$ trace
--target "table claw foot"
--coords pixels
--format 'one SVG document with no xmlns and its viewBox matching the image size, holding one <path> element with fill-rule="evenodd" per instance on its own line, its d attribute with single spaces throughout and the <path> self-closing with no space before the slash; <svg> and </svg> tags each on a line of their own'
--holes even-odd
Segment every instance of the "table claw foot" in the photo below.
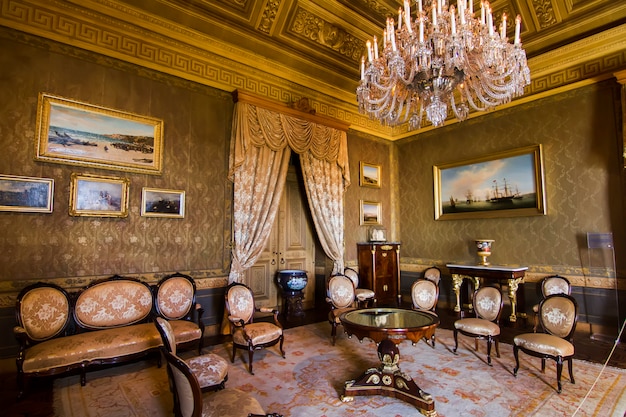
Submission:
<svg viewBox="0 0 626 417">
<path fill-rule="evenodd" d="M 432 399 L 432 395 L 426 392 L 421 389 L 418 389 L 418 393 L 421 398 L 426 401 L 431 401 Z"/>
<path fill-rule="evenodd" d="M 342 402 L 353 402 L 355 397 L 351 396 L 342 395 L 340 398 Z"/>
</svg>

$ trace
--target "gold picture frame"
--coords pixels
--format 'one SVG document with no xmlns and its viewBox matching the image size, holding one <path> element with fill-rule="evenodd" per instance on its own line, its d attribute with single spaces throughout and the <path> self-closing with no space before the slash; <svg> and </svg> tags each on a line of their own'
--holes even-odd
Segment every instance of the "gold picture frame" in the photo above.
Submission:
<svg viewBox="0 0 626 417">
<path fill-rule="evenodd" d="M 381 166 L 360 161 L 360 166 L 359 185 L 365 187 L 381 188 Z"/>
<path fill-rule="evenodd" d="M 125 178 L 104 176 L 88 174 L 83 174 L 71 173 L 69 215 L 74 216 L 111 217 L 126 217 L 128 214 L 129 179 Z"/>
<path fill-rule="evenodd" d="M 143 187 L 142 193 L 141 216 L 148 217 L 177 218 L 184 218 L 185 212 L 185 191 L 179 190 L 172 190 Z"/>
<path fill-rule="evenodd" d="M 446 220 L 546 215 L 546 205 L 542 151 L 541 144 L 525 147 L 489 155 L 464 161 L 433 166 L 435 220 Z"/>
<path fill-rule="evenodd" d="M 163 121 L 159 119 L 94 105 L 44 93 L 39 93 L 35 148 L 35 160 L 104 169 L 124 171 L 145 174 L 160 175 L 162 171 L 163 149 Z"/>
<path fill-rule="evenodd" d="M 376 202 L 360 200 L 360 225 L 380 225 L 382 218 L 382 206 L 380 202 Z"/>
<path fill-rule="evenodd" d="M 52 213 L 53 209 L 54 180 L 47 178 L 38 178 L 7 175 L 0 175 L 0 211 L 41 213 Z"/>
</svg>

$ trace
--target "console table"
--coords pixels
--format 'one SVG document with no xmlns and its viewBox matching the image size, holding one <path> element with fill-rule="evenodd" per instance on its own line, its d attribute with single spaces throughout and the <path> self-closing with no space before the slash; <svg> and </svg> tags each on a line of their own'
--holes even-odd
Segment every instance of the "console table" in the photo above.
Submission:
<svg viewBox="0 0 626 417">
<path fill-rule="evenodd" d="M 517 304 L 518 306 L 517 292 L 519 285 L 524 283 L 525 273 L 528 268 L 519 266 L 515 267 L 496 265 L 447 264 L 446 265 L 452 275 L 453 287 L 456 297 L 456 304 L 454 308 L 455 312 L 461 312 L 460 292 L 463 279 L 469 279 L 474 284 L 474 290 L 478 289 L 480 285 L 480 278 L 498 282 L 505 279 L 508 283 L 508 296 L 511 302 L 511 314 L 508 320 L 512 323 L 517 322 Z M 524 299 L 522 294 L 519 305 L 522 312 L 520 315 L 525 314 L 524 305 Z"/>
</svg>

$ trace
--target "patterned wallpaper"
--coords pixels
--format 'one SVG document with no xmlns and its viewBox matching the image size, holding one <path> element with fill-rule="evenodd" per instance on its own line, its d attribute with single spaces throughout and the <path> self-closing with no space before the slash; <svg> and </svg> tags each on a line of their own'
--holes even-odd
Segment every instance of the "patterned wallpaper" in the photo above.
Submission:
<svg viewBox="0 0 626 417">
<path fill-rule="evenodd" d="M 344 213 L 345 219 L 345 260 L 348 265 L 355 265 L 357 261 L 357 243 L 367 241 L 368 237 L 367 233 L 370 226 L 360 226 L 360 201 L 380 202 L 382 217 L 381 225 L 387 229 L 387 240 L 394 240 L 392 221 L 393 208 L 392 189 L 396 176 L 393 171 L 397 168 L 391 164 L 391 159 L 393 143 L 384 141 L 362 133 L 350 130 L 348 134 L 348 147 L 351 183 L 346 192 Z M 381 188 L 359 186 L 360 162 L 381 166 Z"/>
<path fill-rule="evenodd" d="M 399 206 L 404 262 L 443 264 L 456 261 L 477 262 L 472 240 L 479 237 L 495 239 L 491 261 L 495 263 L 528 265 L 535 272 L 583 275 L 581 268 L 598 265 L 590 264 L 585 241 L 587 232 L 613 232 L 619 270 L 624 268 L 622 254 L 625 249 L 621 184 L 620 132 L 618 128 L 619 86 L 614 80 L 590 86 L 455 124 L 420 135 L 415 141 L 405 140 L 398 143 L 400 197 Z M 541 144 L 543 148 L 547 215 L 510 218 L 434 221 L 433 165 L 456 162 L 533 144 Z M 579 281 L 574 285 L 586 285 Z"/>
<path fill-rule="evenodd" d="M 23 281 L 63 277 L 81 282 L 84 277 L 118 274 L 162 274 L 175 271 L 194 271 L 193 275 L 200 278 L 224 275 L 229 266 L 230 218 L 231 185 L 227 179 L 229 143 L 233 104 L 230 94 L 81 50 L 2 30 L 0 34 L 0 91 L 4 92 L 0 105 L 0 139 L 3 149 L 0 153 L 0 174 L 51 178 L 55 180 L 54 211 L 50 214 L 0 212 L 0 285 L 23 286 Z M 46 92 L 89 103 L 162 119 L 164 123 L 164 155 L 163 174 L 158 176 L 137 174 L 33 161 L 38 92 Z M 72 217 L 68 213 L 70 174 L 75 172 L 130 178 L 129 216 L 125 218 Z M 186 190 L 185 219 L 149 218 L 140 216 L 142 187 Z"/>
</svg>

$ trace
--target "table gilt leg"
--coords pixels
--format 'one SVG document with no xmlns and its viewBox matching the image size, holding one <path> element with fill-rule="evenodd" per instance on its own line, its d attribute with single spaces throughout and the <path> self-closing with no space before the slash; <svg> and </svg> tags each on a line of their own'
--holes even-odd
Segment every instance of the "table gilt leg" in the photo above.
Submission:
<svg viewBox="0 0 626 417">
<path fill-rule="evenodd" d="M 517 306 L 517 298 L 516 296 L 519 284 L 524 282 L 524 278 L 513 278 L 508 280 L 508 294 L 511 304 L 511 314 L 509 320 L 513 323 L 517 321 L 516 304 Z"/>
<path fill-rule="evenodd" d="M 456 304 L 454 308 L 454 312 L 459 312 L 461 311 L 460 292 L 463 279 L 464 276 L 459 274 L 452 274 L 453 288 L 456 298 Z"/>
</svg>

